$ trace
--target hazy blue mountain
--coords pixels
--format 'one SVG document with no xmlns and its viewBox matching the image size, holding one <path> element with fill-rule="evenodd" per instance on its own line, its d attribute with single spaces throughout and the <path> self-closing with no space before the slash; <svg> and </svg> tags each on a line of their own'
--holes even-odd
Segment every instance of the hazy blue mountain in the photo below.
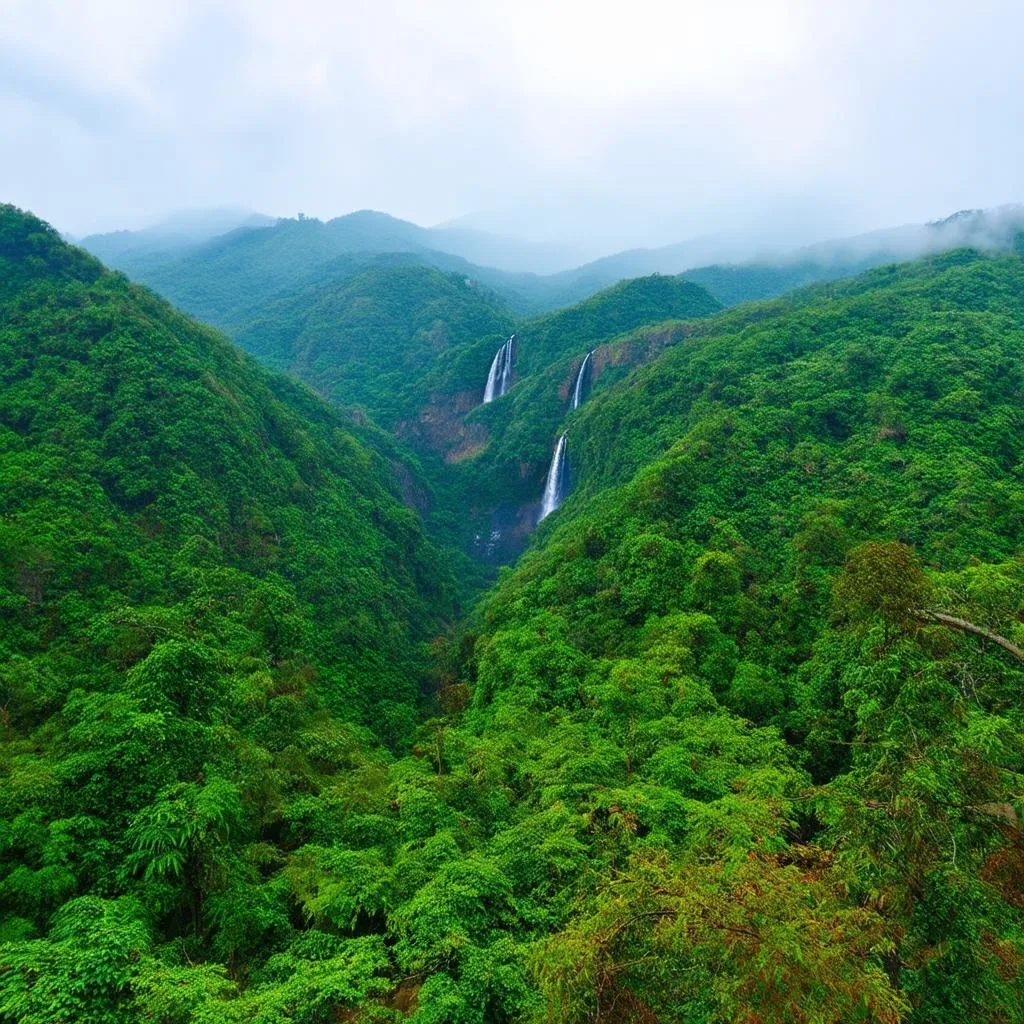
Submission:
<svg viewBox="0 0 1024 1024">
<path fill-rule="evenodd" d="M 254 229 L 272 226 L 277 219 L 242 207 L 225 206 L 214 208 L 177 211 L 155 224 L 139 230 L 121 230 L 87 236 L 78 243 L 102 259 L 128 252 L 162 252 L 196 245 L 240 228 Z"/>
<path fill-rule="evenodd" d="M 226 330 L 233 330 L 276 294 L 297 288 L 336 287 L 347 277 L 378 262 L 382 255 L 396 261 L 413 261 L 449 273 L 461 274 L 490 291 L 516 315 L 538 314 L 574 304 L 619 281 L 656 273 L 674 275 L 684 272 L 726 305 L 772 297 L 806 284 L 848 277 L 874 267 L 963 246 L 997 251 L 1010 249 L 1024 222 L 1022 207 L 1012 206 L 988 210 L 963 211 L 937 222 L 901 226 L 785 251 L 754 251 L 751 242 L 728 235 L 695 239 L 655 249 L 633 249 L 552 274 L 513 272 L 497 265 L 551 265 L 561 257 L 544 245 L 524 243 L 459 226 L 427 228 L 375 211 L 363 210 L 327 221 L 303 217 L 280 220 L 266 228 L 266 217 L 211 238 L 195 239 L 202 223 L 209 230 L 218 217 L 184 219 L 140 232 L 122 232 L 85 238 L 83 245 L 113 267 L 160 292 L 181 308 Z"/>
<path fill-rule="evenodd" d="M 456 221 L 435 226 L 430 230 L 435 248 L 460 255 L 473 263 L 514 273 L 553 274 L 576 267 L 585 262 L 586 256 L 582 249 L 570 243 L 559 244 L 537 241 L 471 228 Z"/>
<path fill-rule="evenodd" d="M 1024 206 L 1007 206 L 986 210 L 963 210 L 937 222 L 910 224 L 821 242 L 796 249 L 776 249 L 735 236 L 718 236 L 691 240 L 659 248 L 633 249 L 613 254 L 546 279 L 547 286 L 567 302 L 576 301 L 619 280 L 655 273 L 676 275 L 684 272 L 725 304 L 772 297 L 808 283 L 848 277 L 874 267 L 962 247 L 1001 252 L 1012 248 L 1015 235 L 1024 228 Z"/>
<path fill-rule="evenodd" d="M 281 219 L 270 226 L 243 225 L 216 236 L 199 240 L 152 229 L 86 237 L 81 244 L 114 268 L 161 293 L 186 311 L 227 329 L 255 303 L 280 290 L 317 283 L 337 284 L 347 276 L 376 262 L 381 255 L 397 255 L 446 272 L 460 273 L 496 292 L 511 309 L 524 314 L 542 312 L 573 301 L 564 297 L 560 280 L 476 265 L 454 251 L 441 250 L 439 244 L 487 255 L 505 247 L 507 255 L 518 248 L 521 256 L 525 250 L 517 243 L 493 238 L 480 233 L 443 228 L 429 229 L 374 211 L 360 211 L 325 222 L 314 218 Z"/>
</svg>

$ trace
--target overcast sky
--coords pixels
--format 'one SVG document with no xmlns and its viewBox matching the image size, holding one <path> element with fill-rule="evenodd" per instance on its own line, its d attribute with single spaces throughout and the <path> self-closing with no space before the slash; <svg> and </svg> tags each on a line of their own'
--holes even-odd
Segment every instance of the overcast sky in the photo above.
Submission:
<svg viewBox="0 0 1024 1024">
<path fill-rule="evenodd" d="M 278 215 L 333 216 L 367 206 L 427 224 L 476 213 L 475 223 L 538 238 L 566 238 L 591 249 L 668 242 L 704 232 L 789 232 L 807 239 L 941 216 L 960 208 L 1024 200 L 1024 9 L 1018 0 L 614 0 L 371 0 L 0 0 L 0 200 L 15 202 L 73 233 L 143 224 L 172 209 L 231 203 Z"/>
</svg>

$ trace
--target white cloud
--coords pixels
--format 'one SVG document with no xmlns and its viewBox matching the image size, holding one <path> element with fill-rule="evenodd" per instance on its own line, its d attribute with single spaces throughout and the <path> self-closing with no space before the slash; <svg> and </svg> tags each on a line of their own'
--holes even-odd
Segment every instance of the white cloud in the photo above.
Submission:
<svg viewBox="0 0 1024 1024">
<path fill-rule="evenodd" d="M 1024 93 L 1018 46 L 1024 15 L 1011 0 L 909 0 L 848 4 L 823 0 L 517 0 L 392 0 L 329 2 L 308 0 L 0 0 L 0 196 L 30 207 L 71 231 L 136 221 L 172 207 L 236 201 L 275 213 L 305 212 L 328 216 L 369 205 L 428 223 L 483 208 L 515 207 L 520 231 L 591 235 L 594 246 L 663 240 L 667 234 L 793 221 L 808 234 L 939 215 L 951 208 L 1019 198 L 1020 145 L 1016 138 Z"/>
</svg>

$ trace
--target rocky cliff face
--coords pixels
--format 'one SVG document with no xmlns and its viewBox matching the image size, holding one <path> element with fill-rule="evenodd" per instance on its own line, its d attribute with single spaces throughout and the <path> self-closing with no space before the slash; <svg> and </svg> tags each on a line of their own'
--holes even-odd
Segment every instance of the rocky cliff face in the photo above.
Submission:
<svg viewBox="0 0 1024 1024">
<path fill-rule="evenodd" d="M 395 425 L 395 433 L 403 439 L 442 455 L 448 463 L 462 461 L 483 450 L 489 440 L 489 433 L 483 424 L 465 424 L 464 415 L 481 403 L 481 393 L 475 389 L 452 394 L 430 393 L 428 404 L 421 408 L 416 419 L 402 420 Z"/>
</svg>

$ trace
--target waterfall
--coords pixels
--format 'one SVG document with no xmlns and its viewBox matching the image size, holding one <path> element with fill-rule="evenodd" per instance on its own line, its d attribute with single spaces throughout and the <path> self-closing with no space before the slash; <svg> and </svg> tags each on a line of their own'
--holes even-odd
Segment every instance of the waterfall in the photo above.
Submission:
<svg viewBox="0 0 1024 1024">
<path fill-rule="evenodd" d="M 567 470 L 565 458 L 566 440 L 566 435 L 562 434 L 559 438 L 555 448 L 548 473 L 538 523 L 559 507 L 564 502 L 567 480 Z"/>
<path fill-rule="evenodd" d="M 585 376 L 591 362 L 593 351 L 589 351 L 581 365 L 577 377 L 573 394 L 572 409 L 574 410 L 578 409 L 581 403 Z"/>
<path fill-rule="evenodd" d="M 512 382 L 512 367 L 515 355 L 516 334 L 512 334 L 499 349 L 494 357 L 489 372 L 485 388 L 483 402 L 488 403 L 503 396 L 508 390 Z"/>
</svg>

